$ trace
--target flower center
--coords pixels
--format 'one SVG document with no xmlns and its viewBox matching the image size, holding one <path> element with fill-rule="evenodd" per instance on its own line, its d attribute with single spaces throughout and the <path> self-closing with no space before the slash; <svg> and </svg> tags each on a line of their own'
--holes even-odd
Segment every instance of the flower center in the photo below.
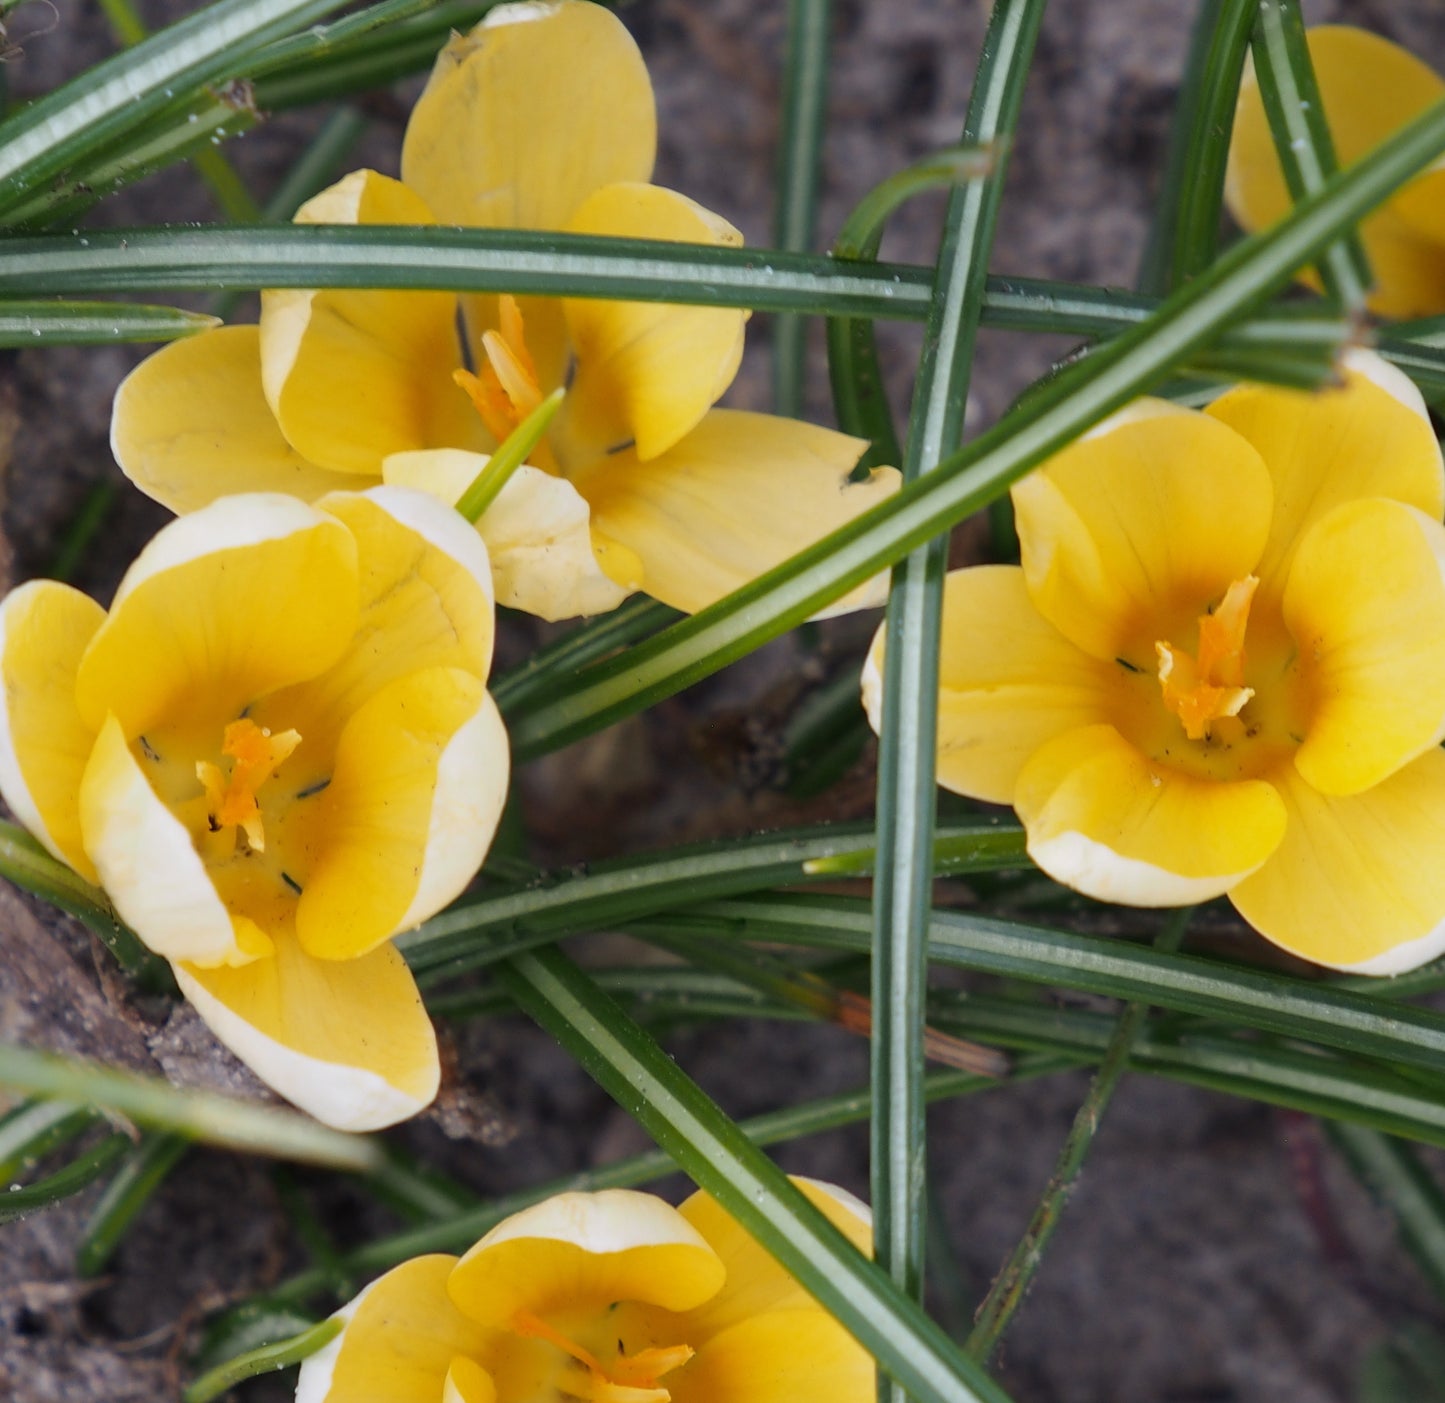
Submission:
<svg viewBox="0 0 1445 1403">
<path fill-rule="evenodd" d="M 459 368 L 453 375 L 454 382 L 467 392 L 489 432 L 500 444 L 541 403 L 542 395 L 533 359 L 527 346 L 523 316 L 515 297 L 504 294 L 499 297 L 499 329 L 486 331 L 481 338 L 485 360 L 478 375 Z"/>
<path fill-rule="evenodd" d="M 245 835 L 250 848 L 258 852 L 265 850 L 265 837 L 257 792 L 301 743 L 301 736 L 294 729 L 275 734 L 244 717 L 225 726 L 221 754 L 234 760 L 229 776 L 225 776 L 216 764 L 206 761 L 196 762 L 196 774 L 204 788 L 209 829 L 214 833 L 239 828 Z"/>
<path fill-rule="evenodd" d="M 1244 640 L 1251 604 L 1259 582 L 1253 574 L 1231 584 L 1217 608 L 1199 617 L 1197 658 L 1167 641 L 1155 642 L 1159 680 L 1165 704 L 1179 720 L 1190 740 L 1201 740 L 1212 734 L 1217 724 L 1236 717 L 1255 691 L 1243 685 L 1245 662 Z"/>
<path fill-rule="evenodd" d="M 519 1336 L 547 1341 L 581 1366 L 567 1371 L 557 1380 L 557 1387 L 568 1396 L 594 1403 L 670 1403 L 671 1393 L 657 1383 L 663 1376 L 685 1364 L 695 1352 L 687 1345 L 647 1348 L 629 1356 L 619 1348 L 615 1358 L 606 1367 L 591 1353 L 559 1330 L 531 1312 L 519 1311 L 511 1318 L 511 1329 Z"/>
</svg>

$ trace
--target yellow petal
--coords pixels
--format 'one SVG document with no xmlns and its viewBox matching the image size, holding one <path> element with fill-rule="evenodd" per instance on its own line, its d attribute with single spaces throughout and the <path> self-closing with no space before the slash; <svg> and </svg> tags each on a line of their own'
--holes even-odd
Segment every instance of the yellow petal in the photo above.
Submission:
<svg viewBox="0 0 1445 1403">
<path fill-rule="evenodd" d="M 627 1190 L 560 1194 L 513 1215 L 491 1230 L 461 1260 L 448 1283 L 453 1301 L 467 1316 L 483 1325 L 503 1325 L 521 1311 L 544 1317 L 558 1309 L 632 1301 L 676 1311 L 692 1309 L 716 1293 L 723 1284 L 724 1269 L 719 1257 L 678 1211 L 655 1196 Z"/>
<path fill-rule="evenodd" d="M 687 612 L 699 611 L 877 504 L 897 490 L 899 476 L 893 468 L 879 468 L 863 483 L 847 481 L 864 445 L 858 440 L 817 426 L 772 416 L 716 409 L 674 449 L 643 464 L 632 451 L 618 453 L 577 484 L 591 504 L 594 530 L 635 552 L 643 564 L 643 589 L 656 599 Z M 834 613 L 876 602 L 866 584 L 826 611 Z"/>
<path fill-rule="evenodd" d="M 149 543 L 124 576 L 109 615 L 88 646 L 77 671 L 77 701 L 82 718 L 96 727 L 113 712 L 130 740 L 160 721 L 209 715 L 231 721 L 253 699 L 287 683 L 314 676 L 332 664 L 348 646 L 357 618 L 357 550 L 349 532 L 334 520 L 292 498 L 272 493 L 228 497 L 170 523 Z"/>
<path fill-rule="evenodd" d="M 402 175 L 444 222 L 486 227 L 561 230 L 583 199 L 611 182 L 649 179 L 656 147 L 656 124 L 650 81 L 637 47 L 619 20 L 597 5 L 564 0 L 560 3 L 500 6 L 465 36 L 454 36 L 440 54 L 426 88 L 409 119 L 402 152 Z"/>
<path fill-rule="evenodd" d="M 1309 30 L 1308 45 L 1337 157 L 1343 166 L 1352 163 L 1445 94 L 1445 82 L 1402 48 L 1363 30 L 1342 26 L 1322 26 Z M 1406 215 L 1418 233 L 1445 235 L 1445 224 L 1431 204 L 1439 199 L 1438 176 L 1428 175 L 1392 197 L 1384 209 L 1362 222 L 1362 233 L 1377 285 L 1368 302 L 1372 310 L 1387 316 L 1425 315 L 1445 310 L 1445 275 L 1430 272 L 1422 245 L 1410 256 Z M 1272 139 L 1252 64 L 1246 69 L 1237 106 L 1226 180 L 1226 200 L 1236 220 L 1251 233 L 1271 225 L 1287 213 L 1291 203 Z"/>
<path fill-rule="evenodd" d="M 97 876 L 83 848 L 77 795 L 97 732 L 80 717 L 75 698 L 76 675 L 82 653 L 106 616 L 100 606 L 74 588 L 50 581 L 32 581 L 10 592 L 0 604 L 0 788 L 0 794 L 18 821 L 55 856 L 92 882 Z"/>
<path fill-rule="evenodd" d="M 1262 595 L 1282 590 L 1293 553 L 1313 522 L 1343 502 L 1362 497 L 1387 497 L 1406 503 L 1438 519 L 1445 510 L 1445 479 L 1440 450 L 1419 392 L 1403 374 L 1372 353 L 1354 353 L 1347 359 L 1344 387 L 1307 394 L 1273 387 L 1241 386 L 1216 399 L 1205 412 L 1245 437 L 1262 456 L 1274 487 L 1274 510 L 1269 539 L 1258 566 Z"/>
<path fill-rule="evenodd" d="M 270 953 L 270 941 L 249 922 L 232 919 L 195 848 L 188 830 L 158 798 L 131 751 L 121 727 L 112 715 L 102 725 L 79 787 L 79 819 L 85 847 L 100 881 L 119 914 L 151 950 L 170 959 L 186 959 L 205 965 L 240 963 Z"/>
<path fill-rule="evenodd" d="M 1372 787 L 1445 736 L 1445 527 L 1412 507 L 1384 499 L 1362 499 L 1342 505 L 1313 525 L 1295 555 L 1284 598 L 1285 619 L 1298 646 L 1306 691 L 1313 703 L 1309 730 L 1295 758 L 1302 777 L 1326 794 L 1351 794 Z"/>
<path fill-rule="evenodd" d="M 206 969 L 179 961 L 173 966 L 179 986 L 214 1034 L 275 1091 L 326 1125 L 355 1132 L 379 1129 L 415 1115 L 435 1097 L 440 1075 L 435 1035 L 409 970 L 395 949 L 386 944 L 355 960 L 318 960 L 306 954 L 292 935 L 279 935 L 274 956 L 237 968 Z"/>
<path fill-rule="evenodd" d="M 297 908 L 297 934 L 308 954 L 327 959 L 352 959 L 424 919 L 457 896 L 479 869 L 494 833 L 506 795 L 508 764 L 507 738 L 494 704 L 475 675 L 460 670 L 436 668 L 399 679 L 368 700 L 349 720 L 340 736 L 331 782 L 313 801 L 318 847 Z"/>
<path fill-rule="evenodd" d="M 450 293 L 407 290 L 284 290 L 263 292 L 260 328 L 261 371 L 265 397 L 286 440 L 309 461 L 342 472 L 379 477 L 382 461 L 389 453 L 420 448 L 481 443 L 482 429 L 473 409 L 451 379 L 462 360 L 456 326 L 456 298 Z M 423 225 L 437 222 L 422 200 L 399 182 L 366 170 L 355 172 L 301 207 L 296 222 L 373 223 Z"/>
<path fill-rule="evenodd" d="M 1257 454 L 1242 438 L 1203 414 L 1150 400 L 1138 402 L 1100 425 L 1013 488 L 1025 579 L 1035 606 L 1069 641 L 1101 660 L 1129 657 L 1137 665 L 1147 665 L 1154 640 L 1175 636 L 1223 595 L 1230 583 L 1250 573 L 1266 540 L 1272 504 L 1269 477 Z"/>
<path fill-rule="evenodd" d="M 644 463 L 670 448 L 695 427 L 731 383 L 740 363 L 747 314 L 744 310 L 570 298 L 565 303 L 566 320 L 575 355 L 575 374 L 551 435 L 560 462 L 567 471 L 582 468 L 596 458 L 631 443 Z M 568 224 L 568 232 L 740 246 L 742 235 L 723 219 L 676 192 L 645 184 L 617 184 L 598 191 L 581 206 Z"/>
<path fill-rule="evenodd" d="M 344 525 L 357 543 L 361 581 L 361 609 L 353 640 L 332 670 L 274 698 L 273 713 L 307 737 L 338 736 L 341 726 L 371 697 L 394 681 L 430 667 L 458 668 L 484 679 L 489 670 L 494 638 L 492 587 L 486 547 L 463 517 L 426 494 L 406 488 L 379 486 L 361 494 L 335 494 L 320 501 L 317 506 Z"/>
<path fill-rule="evenodd" d="M 296 1403 L 442 1403 L 443 1389 L 453 1358 L 478 1347 L 481 1332 L 457 1312 L 447 1296 L 446 1280 L 457 1258 L 434 1253 L 412 1259 L 377 1279 L 331 1318 L 343 1321 L 343 1332 L 303 1362 L 296 1387 Z"/>
<path fill-rule="evenodd" d="M 679 1211 L 723 1261 L 727 1279 L 722 1291 L 688 1313 L 683 1332 L 688 1342 L 698 1349 L 740 1322 L 769 1312 L 816 1309 L 813 1298 L 711 1195 L 699 1190 L 680 1205 Z M 865 1255 L 872 1255 L 872 1219 L 868 1207 L 847 1191 L 820 1181 L 794 1176 L 791 1182 Z"/>
<path fill-rule="evenodd" d="M 946 578 L 940 646 L 937 777 L 940 784 L 955 792 L 994 803 L 1011 804 L 1017 778 L 1026 761 L 1046 742 L 1066 732 L 1104 720 L 1113 712 L 1124 672 L 1116 662 L 1101 662 L 1073 645 L 1038 613 L 1029 597 L 1020 567 L 989 566 L 951 572 Z M 880 626 L 863 670 L 864 707 L 876 732 L 881 724 L 884 629 Z"/>
<path fill-rule="evenodd" d="M 496 1385 L 489 1374 L 470 1357 L 459 1355 L 451 1361 L 445 1381 L 442 1403 L 495 1403 L 497 1395 Z"/>
<path fill-rule="evenodd" d="M 332 490 L 367 486 L 367 479 L 335 472 L 308 462 L 285 441 L 261 389 L 259 329 L 253 325 L 220 328 L 172 343 L 146 359 L 123 381 L 116 394 L 111 427 L 112 451 L 126 475 L 144 492 L 178 514 L 196 510 L 221 496 L 244 492 L 281 492 L 309 501 Z"/>
<path fill-rule="evenodd" d="M 1277 781 L 1289 815 L 1284 840 L 1260 870 L 1229 893 L 1240 913 L 1268 939 L 1300 956 L 1326 966 L 1370 974 L 1396 974 L 1422 965 L 1445 951 L 1445 869 L 1438 857 L 1445 848 L 1445 752 L 1433 748 L 1374 788 L 1348 797 L 1322 796 L 1287 767 Z"/>
<path fill-rule="evenodd" d="M 641 581 L 640 566 L 635 579 L 618 582 L 600 564 L 592 542 L 590 506 L 569 481 L 530 466 L 521 467 L 476 524 L 488 551 L 498 603 L 552 621 L 607 612 L 618 606 Z M 382 468 L 387 483 L 423 490 L 449 505 L 455 503 L 488 461 L 485 456 L 455 449 L 392 455 Z"/>
<path fill-rule="evenodd" d="M 1107 724 L 1072 731 L 1043 746 L 1023 769 L 1016 788 L 1015 806 L 1027 830 L 1029 856 L 1054 879 L 1096 899 L 1137 906 L 1173 906 L 1202 901 L 1226 892 L 1264 863 L 1284 835 L 1285 809 L 1272 784 L 1261 780 L 1222 782 L 1198 778 L 1150 762 Z"/>
<path fill-rule="evenodd" d="M 683 1369 L 665 1378 L 673 1403 L 796 1403 L 800 1400 L 825 1400 L 829 1403 L 869 1403 L 876 1395 L 876 1367 L 870 1354 L 832 1317 L 820 1309 L 798 1308 L 772 1311 L 740 1321 L 705 1343 Z"/>
</svg>

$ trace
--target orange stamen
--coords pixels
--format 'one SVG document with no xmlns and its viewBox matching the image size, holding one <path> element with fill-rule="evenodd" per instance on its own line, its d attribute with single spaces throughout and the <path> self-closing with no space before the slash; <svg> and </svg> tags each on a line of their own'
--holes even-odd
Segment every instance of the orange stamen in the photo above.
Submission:
<svg viewBox="0 0 1445 1403">
<path fill-rule="evenodd" d="M 1255 576 L 1232 582 L 1216 610 L 1199 617 L 1198 658 L 1166 641 L 1157 641 L 1158 675 L 1165 703 L 1181 722 L 1189 739 L 1202 740 L 1209 734 L 1212 724 L 1227 717 L 1235 717 L 1255 693 L 1243 684 L 1245 661 L 1244 641 L 1251 604 L 1259 582 Z"/>
<path fill-rule="evenodd" d="M 476 375 L 464 370 L 454 372 L 453 381 L 467 392 L 489 432 L 501 443 L 540 403 L 542 396 L 534 362 L 526 342 L 524 320 L 515 297 L 505 294 L 499 297 L 499 327 L 482 334 L 482 348 L 486 359 Z"/>
<path fill-rule="evenodd" d="M 670 1403 L 670 1392 L 657 1383 L 661 1377 L 686 1363 L 695 1352 L 687 1345 L 650 1348 L 631 1355 L 620 1354 L 608 1370 L 592 1354 L 549 1323 L 531 1312 L 519 1310 L 510 1321 L 511 1329 L 520 1336 L 545 1340 L 583 1366 L 582 1370 L 569 1372 L 558 1380 L 558 1387 L 568 1395 L 592 1403 Z"/>
<path fill-rule="evenodd" d="M 196 764 L 197 776 L 205 788 L 210 818 L 216 829 L 239 827 L 245 832 L 249 844 L 255 851 L 264 851 L 266 841 L 256 793 L 301 743 L 299 732 L 291 730 L 275 735 L 244 717 L 227 725 L 223 734 L 222 754 L 235 760 L 229 779 L 224 777 L 217 765 L 203 761 Z"/>
</svg>

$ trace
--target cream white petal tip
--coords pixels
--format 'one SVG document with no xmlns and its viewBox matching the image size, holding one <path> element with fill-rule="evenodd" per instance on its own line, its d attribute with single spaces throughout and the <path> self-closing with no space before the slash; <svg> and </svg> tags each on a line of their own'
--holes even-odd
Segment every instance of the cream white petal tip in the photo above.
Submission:
<svg viewBox="0 0 1445 1403">
<path fill-rule="evenodd" d="M 398 522 L 450 557 L 470 574 L 489 602 L 495 603 L 491 566 L 487 546 L 476 530 L 455 510 L 429 493 L 416 488 L 394 485 L 378 485 L 361 494 L 384 510 Z"/>
<path fill-rule="evenodd" d="M 112 618 L 122 601 L 141 584 L 160 573 L 225 550 L 252 546 L 315 528 L 328 520 L 308 504 L 283 493 L 249 493 L 220 498 L 206 506 L 168 523 L 141 552 L 126 573 L 116 593 L 110 609 Z"/>
<path fill-rule="evenodd" d="M 545 19 L 565 8 L 562 0 L 515 0 L 515 3 L 502 4 L 490 10 L 481 22 L 479 28 L 495 28 Z"/>
<path fill-rule="evenodd" d="M 566 1242 L 592 1254 L 605 1255 L 657 1244 L 684 1244 L 712 1251 L 705 1239 L 674 1207 L 654 1195 L 626 1189 L 610 1189 L 591 1192 L 565 1192 L 513 1214 L 488 1232 L 467 1256 L 506 1241 L 533 1238 Z"/>
<path fill-rule="evenodd" d="M 1186 877 L 1138 859 L 1123 856 L 1102 843 L 1072 830 L 1041 841 L 1028 840 L 1028 853 L 1039 868 L 1060 883 L 1100 901 L 1139 907 L 1167 907 L 1199 903 L 1224 894 L 1256 869 L 1216 876 Z"/>
<path fill-rule="evenodd" d="M 368 1285 L 344 1307 L 328 1318 L 343 1321 L 343 1328 L 326 1345 L 303 1361 L 297 1381 L 295 1403 L 328 1403 L 334 1373 L 346 1340 L 347 1327 L 368 1295 L 377 1287 L 380 1278 Z"/>
<path fill-rule="evenodd" d="M 826 1195 L 866 1226 L 871 1227 L 873 1222 L 871 1206 L 850 1191 L 832 1183 L 807 1176 L 793 1176 L 796 1182 L 806 1184 Z"/>
<path fill-rule="evenodd" d="M 1430 423 L 1429 413 L 1420 390 L 1404 372 L 1373 351 L 1362 347 L 1349 347 L 1342 353 L 1341 363 L 1345 368 L 1363 376 L 1420 417 L 1426 424 Z"/>
<path fill-rule="evenodd" d="M 876 734 L 880 731 L 882 706 L 882 676 L 880 662 L 881 650 L 876 643 L 871 647 L 863 666 L 860 682 L 862 704 L 871 727 Z"/>
<path fill-rule="evenodd" d="M 417 892 L 397 928 L 407 931 L 450 903 L 469 883 L 482 864 L 496 830 L 506 799 L 510 760 L 507 735 L 499 712 L 490 694 L 484 692 L 476 713 L 456 731 L 439 758 L 426 846 Z"/>
<path fill-rule="evenodd" d="M 80 798 L 83 846 L 117 912 L 151 950 L 169 959 L 186 959 L 202 965 L 228 964 L 241 957 L 232 920 L 195 849 L 189 832 L 158 798 L 128 748 L 118 723 L 111 717 L 100 734 L 82 780 Z"/>
<path fill-rule="evenodd" d="M 172 965 L 179 987 L 217 1038 L 276 1092 L 323 1124 L 342 1131 L 365 1132 L 386 1128 L 416 1115 L 434 1099 L 440 1076 L 439 1063 L 425 1096 L 408 1094 L 367 1069 L 312 1058 L 269 1037 L 218 999 L 181 965 Z"/>
<path fill-rule="evenodd" d="M 1445 952 L 1445 919 L 1423 935 L 1392 947 L 1368 959 L 1354 963 L 1326 964 L 1343 972 L 1373 976 L 1394 976 L 1409 972 L 1433 960 Z M 1295 950 L 1299 957 L 1323 964 L 1307 951 Z"/>
</svg>

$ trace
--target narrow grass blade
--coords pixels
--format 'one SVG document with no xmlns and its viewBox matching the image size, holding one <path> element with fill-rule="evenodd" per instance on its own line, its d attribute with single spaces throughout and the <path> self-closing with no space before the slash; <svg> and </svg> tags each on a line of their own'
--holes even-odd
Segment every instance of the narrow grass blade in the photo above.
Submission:
<svg viewBox="0 0 1445 1403">
<path fill-rule="evenodd" d="M 1418 1006 L 1393 1004 L 1332 986 L 1136 946 L 1124 941 L 953 912 L 935 911 L 929 933 L 930 960 L 999 976 L 1158 1005 L 1282 1035 L 1307 1039 L 1342 1051 L 1438 1072 L 1445 1070 L 1445 1015 Z M 867 951 L 872 925 L 866 902 L 843 897 L 785 894 L 766 897 L 734 897 L 665 916 L 667 928 L 825 949 Z M 626 925 L 646 930 L 647 920 Z"/>
<path fill-rule="evenodd" d="M 182 1403 L 209 1403 L 245 1380 L 266 1373 L 272 1373 L 297 1365 L 332 1341 L 343 1330 L 343 1321 L 328 1319 L 291 1338 L 259 1347 L 212 1369 L 190 1384 L 182 1393 Z"/>
<path fill-rule="evenodd" d="M 385 0 L 353 15 L 270 46 L 252 67 L 258 104 L 268 111 L 278 111 L 368 92 L 429 68 L 452 31 L 464 32 L 500 0 Z"/>
<path fill-rule="evenodd" d="M 1137 1002 L 1128 1004 L 1121 1014 L 1084 1100 L 1076 1114 L 1044 1192 L 1024 1232 L 980 1306 L 965 1347 L 971 1356 L 986 1365 L 1032 1282 L 1096 1136 L 1102 1117 L 1130 1060 L 1135 1040 L 1148 1014 L 1148 1006 Z M 1171 914 L 1156 943 L 1156 949 L 1171 951 L 1179 946 L 1193 912 L 1190 908 Z"/>
<path fill-rule="evenodd" d="M 76 1255 L 76 1274 L 82 1278 L 97 1276 L 109 1261 L 136 1216 L 190 1147 L 185 1137 L 162 1132 L 143 1137 L 108 1184 L 95 1205 L 83 1231 Z"/>
<path fill-rule="evenodd" d="M 166 342 L 190 336 L 219 325 L 219 318 L 170 307 L 96 302 L 0 301 L 0 349 L 52 344 L 106 344 Z"/>
<path fill-rule="evenodd" d="M 61 1169 L 31 1185 L 23 1187 L 12 1185 L 0 1198 L 0 1226 L 31 1213 L 47 1209 L 85 1189 L 112 1168 L 133 1147 L 130 1138 L 123 1133 L 115 1133 L 100 1141 Z"/>
<path fill-rule="evenodd" d="M 95 484 L 86 495 L 79 510 L 67 525 L 51 560 L 47 573 L 50 578 L 64 582 L 71 580 L 96 537 L 103 527 L 118 494 L 118 486 L 113 478 L 104 478 Z"/>
<path fill-rule="evenodd" d="M 333 181 L 341 170 L 349 154 L 366 129 L 367 119 L 356 107 L 342 106 L 331 113 L 317 134 L 266 202 L 264 218 L 270 221 L 289 220 L 301 205 Z"/>
<path fill-rule="evenodd" d="M 224 227 L 94 230 L 82 237 L 28 236 L 7 240 L 0 295 L 24 296 L 281 287 L 361 287 L 533 293 L 923 321 L 931 303 L 932 269 L 918 265 L 845 260 L 769 249 L 741 249 L 524 231 L 441 227 L 268 224 L 237 231 Z M 1138 330 L 1163 304 L 1141 294 L 1034 279 L 990 277 L 982 305 L 985 324 L 1006 329 L 1097 336 Z M 1222 344 L 1283 352 L 1337 347 L 1358 332 L 1351 322 L 1325 310 L 1277 307 L 1221 332 Z M 1406 339 L 1394 328 L 1392 341 Z"/>
<path fill-rule="evenodd" d="M 164 1081 L 29 1049 L 0 1045 L 0 1084 L 30 1095 L 116 1112 L 143 1126 L 240 1151 L 286 1158 L 364 1173 L 381 1165 L 380 1145 L 361 1137 L 331 1130 L 293 1112 L 190 1090 L 175 1089 Z"/>
<path fill-rule="evenodd" d="M 928 307 L 931 270 L 910 265 L 843 263 L 809 254 L 520 230 L 419 226 L 278 224 L 234 230 L 223 226 L 91 231 L 84 242 L 64 236 L 9 239 L 0 273 L 0 294 L 127 292 L 143 289 L 186 289 L 350 287 L 512 292 L 818 313 L 855 312 L 861 315 L 922 319 Z"/>
<path fill-rule="evenodd" d="M 73 165 L 85 164 L 86 155 L 125 130 L 136 127 L 167 104 L 177 92 L 197 87 L 223 74 L 270 41 L 302 27 L 340 7 L 344 0 L 219 0 L 122 53 L 110 58 L 0 123 L 0 216 L 12 210 L 26 195 Z"/>
<path fill-rule="evenodd" d="M 236 171 L 221 151 L 207 146 L 197 150 L 191 159 L 193 167 L 209 188 L 222 214 L 232 222 L 252 222 L 260 217 L 260 211 Z M 129 0 L 102 0 L 102 5 L 115 37 L 124 46 L 133 46 L 148 38 L 150 32 Z"/>
<path fill-rule="evenodd" d="M 679 612 L 641 595 L 634 595 L 612 612 L 587 620 L 556 640 L 537 649 L 524 662 L 496 678 L 489 687 L 505 717 L 524 710 L 530 699 L 549 690 L 557 679 L 634 644 L 683 617 Z"/>
<path fill-rule="evenodd" d="M 565 393 L 561 386 L 549 394 L 508 436 L 491 455 L 485 465 L 455 504 L 456 510 L 469 522 L 476 523 L 495 500 L 509 480 L 541 440 L 560 407 Z"/>
<path fill-rule="evenodd" d="M 1139 282 L 1142 292 L 1163 295 L 1190 279 L 1213 262 L 1218 246 L 1224 177 L 1238 91 L 1259 0 L 1200 0 L 1190 45 L 1188 62 L 1171 123 L 1170 145 Z"/>
<path fill-rule="evenodd" d="M 246 85 L 229 83 L 216 95 L 208 88 L 173 99 L 147 121 L 86 152 L 84 158 L 62 175 L 32 191 L 5 214 L 3 223 L 22 232 L 69 228 L 74 235 L 77 221 L 97 203 L 127 185 L 154 172 L 209 151 L 223 139 L 240 135 L 256 126 L 261 119 Z M 79 247 L 88 247 L 89 234 L 78 239 Z"/>
<path fill-rule="evenodd" d="M 774 229 L 776 246 L 789 251 L 808 251 L 812 245 L 816 222 L 817 195 L 827 104 L 831 0 L 789 0 L 786 58 L 783 87 L 777 208 Z M 786 314 L 775 318 L 772 329 L 774 410 L 783 416 L 797 417 L 803 412 L 805 323 L 796 315 Z"/>
<path fill-rule="evenodd" d="M 875 1255 L 905 1295 L 921 1300 L 924 1272 L 926 1131 L 922 1078 L 927 929 L 932 897 L 936 784 L 935 765 L 941 607 L 949 538 L 945 533 L 909 554 L 893 570 L 887 612 L 877 797 L 879 861 L 874 887 L 871 1062 L 875 1104 L 871 1141 Z M 1002 158 L 988 179 L 959 187 L 950 200 L 903 466 L 904 482 L 919 481 L 956 449 L 961 439 L 981 303 L 1007 167 Z M 1014 131 L 1044 6 L 1041 0 L 997 0 L 986 32 L 962 141 L 1006 150 Z M 881 1403 L 904 1398 L 900 1380 L 879 1379 Z"/>
<path fill-rule="evenodd" d="M 1252 1099 L 1437 1145 L 1445 1145 L 1445 1109 L 1434 1089 L 1381 1067 L 1309 1048 L 1281 1046 L 1271 1040 L 1202 1029 L 1169 1014 L 1168 1022 L 1153 1020 L 1136 1037 L 1131 1055 L 1132 1068 L 1240 1098 Z M 973 993 L 950 1011 L 937 1007 L 930 1014 L 939 1025 L 963 1035 L 1038 1054 L 1063 1055 L 1071 1052 L 1093 1062 L 1103 1056 L 1116 1025 L 1113 1016 L 1061 1007 L 1055 1002 L 1029 1005 Z"/>
<path fill-rule="evenodd" d="M 48 1101 L 25 1101 L 13 1108 L 0 1119 L 0 1185 L 7 1185 L 17 1179 L 47 1154 L 76 1138 L 95 1122 L 97 1114 L 90 1110 Z"/>
<path fill-rule="evenodd" d="M 0 820 L 0 874 L 21 888 L 45 899 L 80 920 L 107 945 L 124 969 L 135 974 L 146 972 L 156 960 L 134 934 L 119 921 L 103 892 L 90 884 L 54 857 L 18 826 Z"/>
<path fill-rule="evenodd" d="M 1253 49 L 1259 88 L 1288 188 L 1296 201 L 1320 191 L 1337 168 L 1334 149 L 1315 77 L 1298 0 L 1267 0 L 1256 7 Z M 1362 309 L 1372 277 L 1361 243 L 1352 231 L 1343 231 L 1340 239 L 1326 247 L 1317 265 L 1328 296 L 1351 310 Z"/>
<path fill-rule="evenodd" d="M 758 890 L 817 877 L 872 870 L 876 856 L 871 827 L 839 825 L 818 830 L 797 830 L 748 840 L 671 850 L 658 854 L 594 864 L 587 872 L 560 881 L 543 875 L 536 884 L 454 907 L 398 938 L 397 944 L 416 973 L 457 973 L 567 934 L 733 892 Z M 1022 831 L 1015 826 L 981 822 L 942 828 L 937 843 L 952 871 L 989 870 L 1024 862 Z M 826 862 L 852 863 L 848 868 L 816 866 Z"/>
<path fill-rule="evenodd" d="M 893 423 L 878 357 L 873 323 L 859 318 L 837 317 L 829 318 L 826 331 L 830 379 L 839 428 L 869 441 L 871 446 L 858 466 L 895 465 L 902 460 L 902 449 Z M 833 258 L 876 261 L 888 218 L 903 202 L 925 191 L 985 177 L 993 168 L 993 150 L 961 145 L 930 155 L 876 185 L 851 212 L 832 247 Z"/>
<path fill-rule="evenodd" d="M 1356 1175 L 1392 1215 L 1402 1242 L 1438 1297 L 1445 1297 L 1445 1196 L 1436 1180 L 1409 1146 L 1365 1126 L 1332 1122 L 1327 1124 L 1328 1134 Z"/>
<path fill-rule="evenodd" d="M 963 1356 L 943 1332 L 882 1271 L 851 1246 L 744 1133 L 715 1106 L 657 1044 L 558 950 L 519 956 L 504 967 L 503 977 L 518 1004 L 559 1039 L 697 1184 L 706 1190 L 916 1397 L 948 1403 L 1004 1403 L 1006 1394 Z"/>
</svg>

